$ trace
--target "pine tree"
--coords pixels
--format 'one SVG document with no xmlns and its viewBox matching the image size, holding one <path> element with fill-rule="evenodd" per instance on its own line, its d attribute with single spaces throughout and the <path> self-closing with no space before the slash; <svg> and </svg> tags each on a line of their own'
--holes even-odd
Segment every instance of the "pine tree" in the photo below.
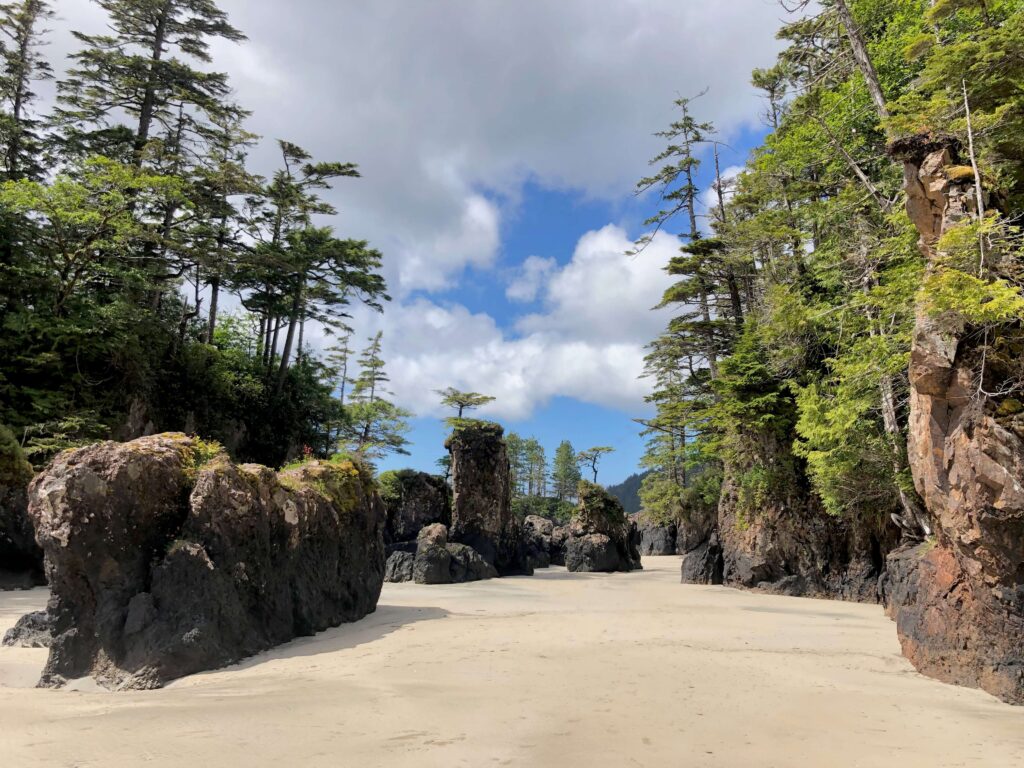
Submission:
<svg viewBox="0 0 1024 768">
<path fill-rule="evenodd" d="M 139 166 L 145 161 L 158 126 L 171 126 L 179 109 L 187 116 L 189 133 L 200 133 L 211 120 L 231 111 L 227 78 L 224 74 L 197 69 L 188 62 L 210 63 L 209 44 L 216 39 L 243 41 L 245 36 L 231 25 L 214 0 L 94 0 L 108 13 L 112 34 L 98 35 L 74 34 L 86 46 L 72 57 L 76 65 L 59 84 L 56 118 L 64 131 L 62 138 L 65 153 L 103 153 Z M 119 122 L 123 113 L 133 122 Z"/>
<path fill-rule="evenodd" d="M 582 476 L 572 444 L 568 441 L 564 441 L 559 444 L 553 460 L 552 477 L 553 493 L 559 502 L 574 502 L 576 498 L 577 487 Z"/>
<path fill-rule="evenodd" d="M 443 406 L 456 409 L 457 413 L 455 420 L 462 420 L 465 411 L 479 408 L 494 401 L 494 397 L 489 396 L 474 392 L 465 392 L 449 387 L 443 390 L 437 390 L 436 394 L 441 396 Z"/>
<path fill-rule="evenodd" d="M 597 482 L 599 464 L 602 458 L 607 455 L 614 452 L 615 448 L 605 446 L 595 447 L 577 453 L 576 458 L 579 465 L 588 467 L 593 474 L 593 483 Z"/>
<path fill-rule="evenodd" d="M 52 68 L 39 51 L 45 31 L 42 26 L 55 15 L 47 0 L 21 0 L 21 2 L 0 5 L 0 33 L 5 39 L 0 54 L 2 69 L 0 76 L 0 100 L 5 108 L 0 125 L 0 141 L 5 179 L 16 180 L 24 178 L 39 179 L 44 171 L 41 161 L 41 137 L 39 131 L 41 121 L 30 113 L 36 95 L 33 89 L 37 82 L 52 79 Z"/>
<path fill-rule="evenodd" d="M 396 406 L 386 399 L 388 378 L 382 354 L 382 332 L 378 332 L 360 355 L 358 361 L 360 372 L 354 382 L 350 401 L 347 407 L 344 431 L 346 447 L 358 456 L 368 459 L 380 458 L 389 453 L 407 454 L 405 447 L 408 443 L 405 435 L 409 429 L 407 421 L 413 414 Z"/>
</svg>

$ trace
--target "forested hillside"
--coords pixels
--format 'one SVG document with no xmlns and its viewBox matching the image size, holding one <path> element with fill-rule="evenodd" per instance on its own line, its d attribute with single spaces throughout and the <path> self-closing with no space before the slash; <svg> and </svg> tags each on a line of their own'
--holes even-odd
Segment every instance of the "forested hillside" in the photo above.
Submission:
<svg viewBox="0 0 1024 768">
<path fill-rule="evenodd" d="M 882 527 L 892 518 L 912 538 L 930 532 L 907 462 L 909 379 L 915 312 L 943 316 L 977 344 L 981 372 L 964 393 L 1008 425 L 1019 424 L 1024 377 L 1021 233 L 1024 105 L 1019 85 L 1024 77 L 1024 5 L 1018 0 L 826 0 L 791 4 L 788 21 L 779 34 L 786 46 L 773 66 L 753 72 L 752 85 L 762 92 L 768 135 L 736 179 L 718 178 L 707 210 L 695 181 L 700 165 L 720 167 L 715 127 L 703 121 L 698 94 L 679 100 L 677 120 L 663 132 L 666 147 L 639 188 L 658 192 L 664 206 L 649 224 L 681 231 L 686 244 L 667 268 L 678 280 L 663 300 L 679 313 L 648 351 L 647 373 L 656 383 L 657 416 L 646 425 L 650 439 L 643 493 L 645 508 L 667 519 L 726 495 L 741 527 L 769 503 L 780 505 L 807 491 L 828 514 L 845 518 L 869 515 Z M 949 177 L 971 181 L 971 216 L 941 241 L 942 260 L 926 269 L 916 230 L 906 212 L 902 163 L 890 154 L 894 141 L 910 136 L 959 148 Z"/>
<path fill-rule="evenodd" d="M 246 42 L 213 0 L 173 0 L 161 3 L 102 0 L 110 29 L 103 35 L 75 34 L 80 47 L 66 68 L 47 59 L 47 27 L 58 6 L 45 0 L 23 0 L 1 7 L 0 154 L 0 422 L 11 427 L 37 466 L 61 448 L 109 437 L 130 438 L 149 431 L 189 430 L 223 442 L 238 458 L 276 464 L 304 452 L 321 456 L 333 451 L 344 425 L 336 391 L 351 352 L 343 343 L 330 368 L 309 354 L 303 335 L 308 322 L 343 331 L 349 305 L 360 301 L 377 308 L 387 297 L 379 269 L 382 255 L 366 243 L 319 225 L 315 217 L 336 212 L 319 195 L 333 183 L 357 184 L 358 168 L 353 163 L 312 157 L 288 136 L 279 141 L 280 168 L 267 179 L 246 168 L 247 152 L 260 139 L 245 130 L 246 108 L 233 102 L 230 82 L 211 64 L 209 50 L 214 41 Z M 381 405 L 370 381 L 352 393 L 364 401 L 364 421 L 373 428 L 351 430 L 362 445 L 382 421 L 402 416 Z M 56 80 L 57 104 L 44 110 L 35 93 L 47 79 Z M 237 310 L 224 313 L 226 295 Z"/>
</svg>

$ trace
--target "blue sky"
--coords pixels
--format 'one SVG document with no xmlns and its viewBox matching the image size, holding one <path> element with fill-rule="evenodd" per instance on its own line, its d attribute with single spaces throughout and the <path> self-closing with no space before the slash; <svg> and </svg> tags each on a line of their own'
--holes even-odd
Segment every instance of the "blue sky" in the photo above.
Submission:
<svg viewBox="0 0 1024 768">
<path fill-rule="evenodd" d="M 650 207 L 631 193 L 662 141 L 652 135 L 674 120 L 674 99 L 707 91 L 694 105 L 696 117 L 713 122 L 735 151 L 722 157 L 725 168 L 740 165 L 759 134 L 763 104 L 749 83 L 751 69 L 771 65 L 780 46 L 774 35 L 784 13 L 775 0 L 579 0 L 496 2 L 469 0 L 302 0 L 281 16 L 279 0 L 218 0 L 232 22 L 250 38 L 243 46 L 220 41 L 212 47 L 213 66 L 228 74 L 239 103 L 253 112 L 247 128 L 264 138 L 250 158 L 252 169 L 269 176 L 277 166 L 276 138 L 307 148 L 316 160 L 357 162 L 363 178 L 342 180 L 326 196 L 339 212 L 329 222 L 340 236 L 367 239 L 385 255 L 384 272 L 394 299 L 382 316 L 354 307 L 352 322 L 360 341 L 381 329 L 395 401 L 419 415 L 413 422 L 411 456 L 388 459 L 383 465 L 430 469 L 443 450 L 442 413 L 432 390 L 449 386 L 488 393 L 499 399 L 481 414 L 542 441 L 550 454 L 563 438 L 582 448 L 601 443 L 617 447 L 600 479 L 617 483 L 635 470 L 643 446 L 632 418 L 644 415 L 647 386 L 639 380 L 644 347 L 664 326 L 671 314 L 649 312 L 669 283 L 661 268 L 680 246 L 674 237 L 662 234 L 639 260 L 625 255 Z M 50 52 L 57 58 L 81 47 L 69 31 L 103 32 L 107 19 L 92 0 L 60 0 Z M 317 328 L 307 328 L 307 339 L 317 351 L 331 343 Z M 705 164 L 700 182 L 707 187 L 712 167 Z"/>
<path fill-rule="evenodd" d="M 618 197 L 597 199 L 580 190 L 547 188 L 533 180 L 524 184 L 503 220 L 499 258 L 490 268 L 469 268 L 449 290 L 429 294 L 413 293 L 410 298 L 426 298 L 460 305 L 475 313 L 487 313 L 507 334 L 516 335 L 516 321 L 526 313 L 544 311 L 540 294 L 531 301 L 512 300 L 505 293 L 524 262 L 532 256 L 555 260 L 558 269 L 568 264 L 582 234 L 615 223 L 633 238 L 645 231 L 644 222 L 657 208 L 654 197 L 637 198 L 627 186 Z M 626 408 L 590 403 L 574 397 L 556 396 L 542 403 L 526 418 L 498 418 L 508 431 L 537 438 L 551 457 L 561 440 L 569 440 L 578 451 L 597 445 L 614 445 L 616 452 L 603 460 L 599 479 L 604 483 L 617 483 L 638 470 L 645 444 L 635 419 L 645 417 L 650 411 L 641 400 Z M 443 444 L 446 433 L 442 418 L 432 415 L 411 420 L 409 456 L 393 455 L 381 462 L 382 470 L 410 467 L 433 472 L 437 461 L 444 453 Z M 757 145 L 764 132 L 757 126 L 747 126 L 730 137 L 729 146 L 720 148 L 722 168 L 732 170 L 741 165 L 752 147 Z M 699 173 L 702 188 L 709 188 L 715 174 L 710 156 Z M 638 177 L 647 170 L 639 167 Z M 677 227 L 687 226 L 679 220 Z"/>
</svg>

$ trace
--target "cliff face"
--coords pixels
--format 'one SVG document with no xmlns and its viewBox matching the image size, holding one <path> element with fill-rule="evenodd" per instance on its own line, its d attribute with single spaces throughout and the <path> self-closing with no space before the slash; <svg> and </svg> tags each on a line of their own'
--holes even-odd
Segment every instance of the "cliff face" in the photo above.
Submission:
<svg viewBox="0 0 1024 768">
<path fill-rule="evenodd" d="M 54 636 L 40 685 L 54 687 L 87 674 L 108 688 L 156 688 L 177 677 L 228 664 L 291 639 L 361 618 L 374 610 L 384 578 L 383 509 L 370 474 L 351 463 L 312 463 L 280 474 L 256 465 L 235 466 L 223 455 L 204 456 L 204 446 L 182 435 L 159 435 L 125 443 L 105 443 L 61 454 L 31 485 L 29 510 L 44 551 L 52 594 L 48 612 Z"/>
<path fill-rule="evenodd" d="M 494 423 L 467 421 L 456 427 L 446 444 L 452 456 L 451 475 L 453 493 L 450 541 L 474 548 L 501 575 L 532 574 L 520 528 L 511 507 L 511 485 L 509 460 L 501 426 Z"/>
<path fill-rule="evenodd" d="M 798 463 L 781 440 L 770 434 L 751 433 L 745 436 L 746 450 L 738 453 L 743 458 L 726 464 L 717 517 L 712 521 L 702 519 L 680 523 L 681 533 L 685 532 L 690 548 L 683 558 L 682 575 L 683 582 L 718 583 L 800 596 L 817 596 L 868 602 L 880 600 L 879 583 L 887 553 L 896 545 L 897 531 L 875 516 L 866 515 L 862 520 L 840 520 L 827 514 L 811 491 Z"/>
<path fill-rule="evenodd" d="M 910 370 L 911 410 L 908 451 L 916 487 L 926 504 L 934 542 L 893 556 L 887 606 L 897 625 L 904 652 L 921 672 L 949 682 L 980 687 L 1010 702 L 1024 704 L 1024 441 L 1024 430 L 1019 423 L 999 423 L 996 403 L 979 391 L 999 391 L 999 382 L 989 381 L 980 350 L 985 338 L 953 315 L 935 313 L 923 303 L 918 307 Z M 891 153 L 904 162 L 908 214 L 921 235 L 920 247 L 933 271 L 944 257 L 938 248 L 940 238 L 952 228 L 977 217 L 973 175 L 962 174 L 955 142 L 918 137 L 893 144 Z"/>
</svg>

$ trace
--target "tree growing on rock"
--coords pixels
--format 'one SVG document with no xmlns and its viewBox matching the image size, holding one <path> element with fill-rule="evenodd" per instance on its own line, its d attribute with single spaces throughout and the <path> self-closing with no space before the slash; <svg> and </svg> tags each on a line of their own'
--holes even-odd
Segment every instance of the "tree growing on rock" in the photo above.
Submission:
<svg viewBox="0 0 1024 768">
<path fill-rule="evenodd" d="M 576 456 L 577 463 L 582 466 L 589 467 L 593 474 L 593 481 L 596 485 L 598 474 L 598 466 L 600 461 L 604 456 L 614 452 L 615 448 L 607 446 L 600 446 L 591 448 L 587 450 L 579 452 Z"/>
<path fill-rule="evenodd" d="M 443 406 L 454 409 L 458 412 L 454 419 L 459 420 L 463 419 L 464 412 L 468 410 L 474 410 L 494 401 L 494 397 L 474 392 L 464 392 L 451 387 L 442 390 L 436 390 L 436 394 L 440 395 Z"/>
</svg>

